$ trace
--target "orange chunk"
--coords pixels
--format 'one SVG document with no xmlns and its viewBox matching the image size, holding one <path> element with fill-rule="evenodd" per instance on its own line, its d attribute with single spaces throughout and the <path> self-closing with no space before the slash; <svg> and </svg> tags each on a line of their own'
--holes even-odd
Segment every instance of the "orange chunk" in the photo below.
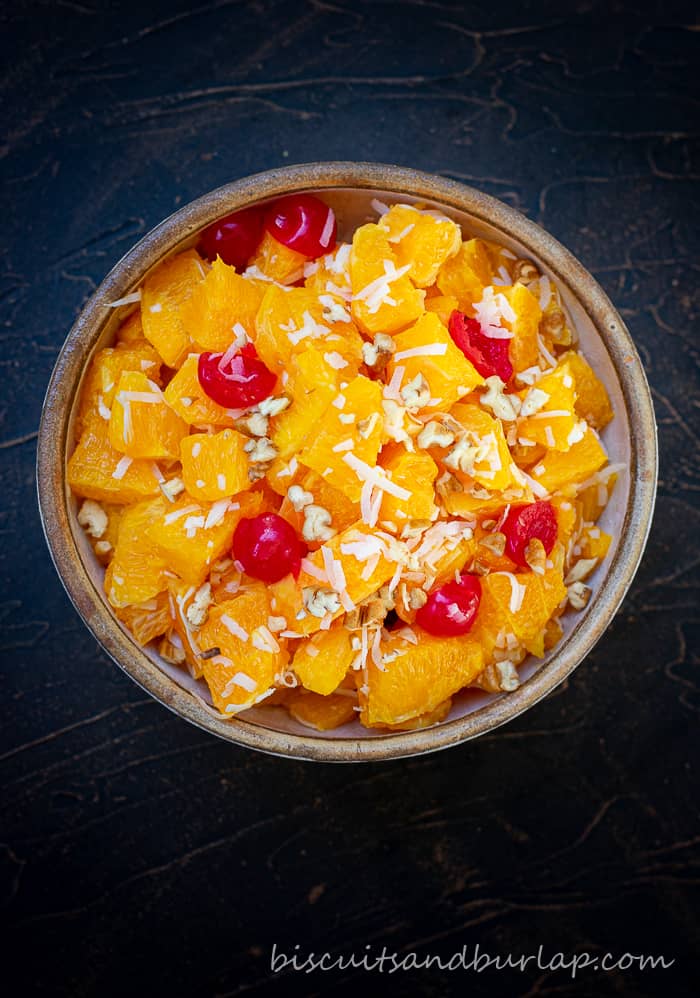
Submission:
<svg viewBox="0 0 700 998">
<path fill-rule="evenodd" d="M 581 557 L 587 559 L 597 558 L 601 560 L 606 556 L 612 542 L 612 536 L 594 526 L 585 526 L 578 542 L 581 548 Z"/>
<path fill-rule="evenodd" d="M 198 377 L 198 354 L 190 354 L 165 389 L 164 398 L 166 402 L 180 418 L 190 425 L 203 426 L 209 424 L 220 426 L 233 426 L 239 411 L 225 409 L 210 398 L 201 387 Z"/>
<path fill-rule="evenodd" d="M 363 484 L 355 469 L 355 461 L 374 467 L 381 442 L 383 424 L 382 389 L 380 384 L 359 375 L 342 390 L 342 409 L 333 403 L 327 407 L 316 433 L 299 454 L 299 462 L 315 471 L 333 487 L 341 491 L 354 503 L 359 500 Z M 355 416 L 354 422 L 345 422 L 341 417 Z"/>
<path fill-rule="evenodd" d="M 603 429 L 612 419 L 614 414 L 607 391 L 604 385 L 581 354 L 574 351 L 569 351 L 562 356 L 561 363 L 568 363 L 570 371 L 574 378 L 577 398 L 575 405 L 577 414 L 597 430 Z"/>
<path fill-rule="evenodd" d="M 569 484 L 583 482 L 606 464 L 608 459 L 603 447 L 592 429 L 587 427 L 583 439 L 573 445 L 567 452 L 549 451 L 531 471 L 533 479 L 551 493 Z"/>
<path fill-rule="evenodd" d="M 478 385 L 483 384 L 483 379 L 454 343 L 447 330 L 435 313 L 428 312 L 423 314 L 414 325 L 394 337 L 395 349 L 388 366 L 387 377 L 388 382 L 399 367 L 404 369 L 402 383 L 404 387 L 420 375 L 428 384 L 431 398 L 429 403 L 421 406 L 422 411 L 427 412 L 449 408 L 458 399 L 472 391 Z"/>
<path fill-rule="evenodd" d="M 167 632 L 172 627 L 172 620 L 169 600 L 167 592 L 161 592 L 154 597 L 141 603 L 122 607 L 115 607 L 115 613 L 118 618 L 130 631 L 140 645 L 145 646 L 151 641 Z"/>
<path fill-rule="evenodd" d="M 513 320 L 504 319 L 504 325 L 514 333 L 513 337 L 509 342 L 509 358 L 516 373 L 538 364 L 539 350 L 537 337 L 541 314 L 539 301 L 525 285 L 517 283 L 513 286 L 501 289 L 517 317 Z"/>
<path fill-rule="evenodd" d="M 75 430 L 79 433 L 94 419 L 103 419 L 109 421 L 111 405 L 122 373 L 129 371 L 142 373 L 155 382 L 159 384 L 161 362 L 157 353 L 149 343 L 143 339 L 122 346 L 117 349 L 108 348 L 100 351 L 93 357 L 82 388 L 80 404 Z"/>
<path fill-rule="evenodd" d="M 473 316 L 473 304 L 481 300 L 484 286 L 490 284 L 492 267 L 486 244 L 481 239 L 472 239 L 463 242 L 458 252 L 441 266 L 436 279 L 437 286 L 442 295 L 456 298 L 461 311 Z"/>
<path fill-rule="evenodd" d="M 572 446 L 571 440 L 581 436 L 583 429 L 574 432 L 577 422 L 575 407 L 574 381 L 568 362 L 560 363 L 552 372 L 542 377 L 532 389 L 520 391 L 526 408 L 530 400 L 536 399 L 535 405 L 543 398 L 542 392 L 547 397 L 535 413 L 520 421 L 518 427 L 518 436 L 534 442 L 549 449 L 565 452 Z"/>
<path fill-rule="evenodd" d="M 306 689 L 325 696 L 336 690 L 348 671 L 356 655 L 351 646 L 351 633 L 338 621 L 329 630 L 319 631 L 308 640 L 300 644 L 295 653 L 292 664 L 295 672 Z"/>
<path fill-rule="evenodd" d="M 389 493 L 383 493 L 379 521 L 393 521 L 399 529 L 407 519 L 431 520 L 436 512 L 434 497 L 434 482 L 438 472 L 438 468 L 434 460 L 424 451 L 408 452 L 402 444 L 394 444 L 383 447 L 379 463 L 388 473 L 393 483 L 411 492 L 410 499 L 399 498 Z"/>
<path fill-rule="evenodd" d="M 425 307 L 426 311 L 435 313 L 446 328 L 449 324 L 450 317 L 454 311 L 459 309 L 459 303 L 456 297 L 450 295 L 446 296 L 437 294 L 431 297 L 426 298 Z"/>
<path fill-rule="evenodd" d="M 104 584 L 108 599 L 114 608 L 135 604 L 140 604 L 152 599 L 165 590 L 167 585 L 166 562 L 154 548 L 148 535 L 152 522 L 162 515 L 169 504 L 163 497 L 138 503 L 125 510 L 120 520 L 117 543 L 113 559 L 106 570 Z"/>
<path fill-rule="evenodd" d="M 195 288 L 205 278 L 205 265 L 195 250 L 188 250 L 163 262 L 150 273 L 143 283 L 141 305 L 141 317 L 145 336 L 155 348 L 168 366 L 178 367 L 191 347 L 191 342 L 184 324 L 181 312 L 182 307 L 190 298 Z"/>
<path fill-rule="evenodd" d="M 248 477 L 249 463 L 244 447 L 248 439 L 234 430 L 227 429 L 215 434 L 193 434 L 184 438 L 181 443 L 182 476 L 187 492 L 196 499 L 215 501 L 242 491 L 251 485 Z"/>
<path fill-rule="evenodd" d="M 336 370 L 344 380 L 350 380 L 357 371 L 360 361 L 362 340 L 352 322 L 334 321 L 332 312 L 328 318 L 326 308 L 315 293 L 305 288 L 286 289 L 271 285 L 266 292 L 257 314 L 255 344 L 257 352 L 268 368 L 278 374 L 287 368 L 294 354 L 301 353 L 313 345 L 323 356 L 326 364 Z"/>
<path fill-rule="evenodd" d="M 479 457 L 474 463 L 472 476 L 458 469 L 452 469 L 455 475 L 468 484 L 472 478 L 489 491 L 502 491 L 514 485 L 513 465 L 501 421 L 492 417 L 479 406 L 471 403 L 461 403 L 452 407 L 450 415 L 466 428 L 472 446 L 479 448 Z"/>
<path fill-rule="evenodd" d="M 123 346 L 128 347 L 131 343 L 138 342 L 145 339 L 141 320 L 140 305 L 121 323 L 116 333 L 117 347 Z"/>
<path fill-rule="evenodd" d="M 439 723 L 445 720 L 449 714 L 452 704 L 452 699 L 449 698 L 439 705 L 433 710 L 398 724 L 386 724 L 370 725 L 366 724 L 367 727 L 376 727 L 396 731 L 421 730 Z"/>
<path fill-rule="evenodd" d="M 290 285 L 303 278 L 303 266 L 308 258 L 304 255 L 289 248 L 278 242 L 270 233 L 266 231 L 256 252 L 249 264 L 254 276 L 256 269 L 271 281 L 276 281 L 282 284 Z"/>
<path fill-rule="evenodd" d="M 108 439 L 108 424 L 101 419 L 90 424 L 83 433 L 76 448 L 68 462 L 67 471 L 68 483 L 75 494 L 82 497 L 119 504 L 128 504 L 158 494 L 159 471 L 152 461 L 129 459 L 113 448 Z"/>
<path fill-rule="evenodd" d="M 483 653 L 479 644 L 467 637 L 449 638 L 432 636 L 416 627 L 418 645 L 412 645 L 398 634 L 393 634 L 381 644 L 384 672 L 370 659 L 367 672 L 367 692 L 360 697 L 361 712 L 360 719 L 367 726 L 400 724 L 436 710 L 444 701 L 474 680 L 483 669 Z"/>
<path fill-rule="evenodd" d="M 383 216 L 378 224 L 387 234 L 387 238 L 393 249 L 398 267 L 409 266 L 408 274 L 417 287 L 426 288 L 434 282 L 442 264 L 459 252 L 462 244 L 461 231 L 457 224 L 444 216 L 420 210 L 410 205 L 396 204 Z"/>
<path fill-rule="evenodd" d="M 203 660 L 202 669 L 216 708 L 225 716 L 232 716 L 262 698 L 275 682 L 275 676 L 284 670 L 289 658 L 285 641 L 268 630 L 267 621 L 270 614 L 270 604 L 265 588 L 261 586 L 243 592 L 232 599 L 210 608 L 208 618 L 199 631 L 199 645 L 204 650 L 218 648 L 221 653 Z"/>
<path fill-rule="evenodd" d="M 226 265 L 218 256 L 203 281 L 196 285 L 189 300 L 182 305 L 181 312 L 182 320 L 191 340 L 200 346 L 203 351 L 224 352 L 233 343 L 240 329 L 252 337 L 255 330 L 255 317 L 265 292 L 264 283 L 250 280 L 237 274 L 234 267 Z"/>
<path fill-rule="evenodd" d="M 297 588 L 329 588 L 328 584 L 319 580 L 318 574 L 326 575 L 324 552 L 340 563 L 346 584 L 346 590 L 352 602 L 359 604 L 378 589 L 393 576 L 397 564 L 387 558 L 388 551 L 386 543 L 379 534 L 361 523 L 357 523 L 335 536 L 303 561 Z M 315 571 L 312 575 L 306 568 L 307 561 Z M 295 630 L 300 630 L 295 620 L 293 626 Z"/>
<path fill-rule="evenodd" d="M 323 696 L 314 693 L 302 691 L 294 691 L 287 704 L 290 715 L 299 723 L 307 727 L 321 731 L 331 730 L 341 726 L 353 720 L 355 716 L 354 706 L 356 702 L 354 698 L 339 693 Z"/>
<path fill-rule="evenodd" d="M 141 372 L 122 372 L 113 402 L 109 424 L 109 439 L 115 449 L 133 458 L 174 459 L 179 458 L 180 442 L 188 431 L 188 425 L 168 406 L 160 389 Z"/>
<path fill-rule="evenodd" d="M 407 269 L 398 267 L 397 260 L 385 233 L 378 225 L 372 223 L 359 227 L 354 233 L 350 258 L 350 271 L 353 296 L 352 315 L 360 330 L 369 335 L 379 332 L 392 334 L 414 322 L 423 313 L 424 292 L 416 289 L 408 276 Z"/>
<path fill-rule="evenodd" d="M 305 279 L 305 286 L 317 295 L 331 295 L 335 298 L 345 299 L 350 297 L 351 293 L 349 265 L 350 251 L 350 244 L 339 244 L 333 252 L 320 258 L 305 268 L 308 275 Z"/>
<path fill-rule="evenodd" d="M 544 650 L 544 629 L 547 622 L 567 594 L 560 571 L 556 567 L 545 571 L 544 575 L 529 572 L 506 575 L 493 573 L 482 578 L 482 599 L 478 619 L 482 626 L 487 626 L 497 634 L 502 631 L 514 634 L 516 638 L 531 654 L 542 657 Z"/>
<path fill-rule="evenodd" d="M 196 500 L 184 492 L 175 502 L 162 508 L 160 513 L 149 526 L 148 537 L 169 569 L 191 585 L 200 586 L 210 570 L 210 566 L 229 552 L 235 528 L 242 517 L 256 516 L 263 504 L 262 493 L 250 491 L 240 496 L 233 503 L 224 498 L 213 504 Z"/>
<path fill-rule="evenodd" d="M 321 353 L 314 347 L 309 347 L 291 358 L 285 391 L 291 400 L 291 405 L 277 417 L 270 438 L 277 449 L 280 461 L 285 462 L 299 451 L 306 439 L 318 425 L 322 416 L 338 392 L 338 372 L 326 363 Z"/>
<path fill-rule="evenodd" d="M 607 505 L 618 477 L 615 473 L 603 476 L 604 480 L 590 485 L 578 492 L 577 499 L 581 506 L 581 516 L 584 521 L 595 522 Z"/>
</svg>

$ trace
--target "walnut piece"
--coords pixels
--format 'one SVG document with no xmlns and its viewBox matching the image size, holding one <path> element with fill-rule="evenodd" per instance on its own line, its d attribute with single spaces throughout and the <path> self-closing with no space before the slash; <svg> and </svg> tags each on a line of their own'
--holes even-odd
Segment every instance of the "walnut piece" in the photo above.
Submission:
<svg viewBox="0 0 700 998">
<path fill-rule="evenodd" d="M 424 428 L 418 436 L 417 441 L 419 447 L 426 450 L 432 447 L 448 447 L 454 442 L 455 436 L 453 431 L 445 427 L 440 421 L 432 420 L 426 424 Z"/>
<path fill-rule="evenodd" d="M 236 421 L 236 427 L 244 432 L 249 434 L 254 437 L 266 437 L 269 426 L 269 422 L 268 417 L 259 411 L 252 411 L 250 414 Z"/>
<path fill-rule="evenodd" d="M 308 542 L 312 542 L 316 541 L 325 542 L 331 539 L 337 532 L 331 525 L 332 517 L 330 512 L 323 507 L 313 504 L 309 504 L 304 506 L 304 523 L 302 529 L 302 536 Z"/>
<path fill-rule="evenodd" d="M 528 417 L 533 415 L 541 409 L 550 400 L 550 395 L 540 389 L 533 387 L 527 394 L 524 399 L 521 406 L 519 415 L 522 417 Z"/>
<path fill-rule="evenodd" d="M 527 545 L 524 553 L 526 562 L 534 573 L 540 575 L 544 575 L 546 566 L 546 552 L 541 540 L 538 538 L 532 538 Z"/>
<path fill-rule="evenodd" d="M 87 498 L 83 503 L 78 514 L 78 521 L 89 535 L 97 539 L 101 538 L 104 534 L 108 525 L 108 517 L 101 505 L 95 501 Z"/>
<path fill-rule="evenodd" d="M 302 597 L 304 606 L 309 613 L 317 618 L 321 618 L 325 617 L 327 613 L 336 613 L 341 607 L 340 600 L 337 593 L 320 587 L 305 587 L 302 591 Z"/>
<path fill-rule="evenodd" d="M 567 591 L 568 601 L 572 608 L 576 610 L 583 610 L 587 605 L 591 596 L 592 589 L 580 580 L 568 586 Z"/>
<path fill-rule="evenodd" d="M 491 410 L 496 418 L 506 421 L 516 420 L 520 407 L 520 398 L 516 395 L 506 395 L 503 390 L 506 384 L 497 376 L 495 375 L 485 379 L 487 390 L 479 399 L 482 406 Z"/>
<path fill-rule="evenodd" d="M 313 494 L 304 490 L 300 485 L 293 485 L 288 489 L 287 496 L 295 511 L 299 512 L 305 507 L 313 503 L 314 499 Z"/>
<path fill-rule="evenodd" d="M 363 343 L 362 350 L 362 356 L 364 363 L 376 373 L 383 371 L 395 349 L 395 344 L 391 336 L 383 333 L 377 333 L 372 343 L 367 342 Z"/>
<path fill-rule="evenodd" d="M 207 620 L 209 608 L 212 603 L 211 590 L 211 586 L 209 582 L 205 582 L 196 592 L 191 603 L 186 610 L 186 617 L 190 625 L 194 628 L 199 628 Z"/>
<path fill-rule="evenodd" d="M 539 270 L 531 260 L 525 259 L 517 259 L 513 266 L 513 279 L 514 283 L 518 282 L 522 284 L 527 285 L 539 279 L 541 275 Z"/>
<path fill-rule="evenodd" d="M 423 375 L 419 373 L 406 385 L 401 389 L 400 394 L 407 408 L 412 409 L 419 409 L 424 406 L 429 402 L 431 395 L 429 385 Z"/>
<path fill-rule="evenodd" d="M 263 464 L 274 460 L 278 453 L 277 449 L 268 438 L 264 436 L 254 440 L 249 440 L 244 446 L 244 451 L 248 453 L 249 461 L 254 464 Z"/>
<path fill-rule="evenodd" d="M 485 536 L 480 539 L 479 544 L 489 550 L 494 554 L 499 557 L 503 555 L 505 551 L 506 538 L 504 533 L 496 532 Z"/>
</svg>

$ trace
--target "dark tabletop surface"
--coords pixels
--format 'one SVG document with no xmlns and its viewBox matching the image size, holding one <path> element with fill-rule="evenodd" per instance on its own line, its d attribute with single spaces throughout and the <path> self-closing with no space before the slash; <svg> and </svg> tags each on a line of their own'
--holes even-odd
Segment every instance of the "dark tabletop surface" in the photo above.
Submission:
<svg viewBox="0 0 700 998">
<path fill-rule="evenodd" d="M 350 994 L 687 995 L 697 977 L 698 929 L 698 489 L 698 198 L 697 31 L 691 4 L 386 2 L 311 0 L 306 3 L 48 0 L 4 5 L 1 18 L 3 245 L 0 261 L 0 461 L 3 503 L 0 518 L 1 784 L 0 876 L 7 954 L 16 976 L 8 994 L 57 996 Z M 86 297 L 133 241 L 182 203 L 226 181 L 273 166 L 317 159 L 365 159 L 409 165 L 464 180 L 519 208 L 559 237 L 598 278 L 628 323 L 651 380 L 660 431 L 661 469 L 657 512 L 643 566 L 609 632 L 568 683 L 523 717 L 493 735 L 431 757 L 342 767 L 278 760 L 225 744 L 183 723 L 140 691 L 102 653 L 69 604 L 48 558 L 34 499 L 35 439 L 43 392 L 61 342 Z M 490 956 L 544 954 L 523 971 L 403 970 L 391 975 L 361 970 L 305 974 L 271 963 L 271 952 L 352 954 L 451 955 L 477 945 Z M 557 954 L 662 955 L 676 963 L 667 970 L 565 971 L 545 966 Z"/>
</svg>

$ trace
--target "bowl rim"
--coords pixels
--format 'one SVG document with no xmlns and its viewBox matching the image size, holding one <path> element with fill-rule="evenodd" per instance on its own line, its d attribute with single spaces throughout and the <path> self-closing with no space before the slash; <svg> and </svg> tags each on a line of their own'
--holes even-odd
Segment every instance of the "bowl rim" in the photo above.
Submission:
<svg viewBox="0 0 700 998">
<path fill-rule="evenodd" d="M 392 759 L 432 752 L 469 740 L 512 720 L 544 698 L 570 675 L 603 635 L 626 594 L 640 562 L 651 525 L 655 500 L 658 463 L 656 424 L 651 394 L 640 358 L 625 324 L 601 287 L 577 259 L 549 233 L 514 208 L 481 191 L 445 177 L 403 167 L 367 162 L 329 161 L 282 167 L 241 178 L 211 191 L 181 207 L 142 237 L 113 267 L 79 313 L 56 360 L 44 400 L 38 436 L 36 473 L 40 516 L 49 551 L 64 588 L 83 621 L 105 651 L 139 686 L 183 719 L 227 741 L 275 755 L 307 760 L 348 762 Z M 71 530 L 65 471 L 65 454 L 73 401 L 86 363 L 108 318 L 103 302 L 119 299 L 137 284 L 156 263 L 217 218 L 253 202 L 299 191 L 325 189 L 377 190 L 437 202 L 495 226 L 533 252 L 578 301 L 595 326 L 620 383 L 630 426 L 630 492 L 618 546 L 590 605 L 550 660 L 515 691 L 501 696 L 471 714 L 422 730 L 376 734 L 366 738 L 329 737 L 321 733 L 305 735 L 269 728 L 241 716 L 223 721 L 158 667 L 121 626 L 87 572 Z"/>
</svg>

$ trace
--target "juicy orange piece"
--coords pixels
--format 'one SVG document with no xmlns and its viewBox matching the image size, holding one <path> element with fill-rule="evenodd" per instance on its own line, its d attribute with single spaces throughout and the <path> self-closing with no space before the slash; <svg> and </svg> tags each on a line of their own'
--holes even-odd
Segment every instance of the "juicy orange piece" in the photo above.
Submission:
<svg viewBox="0 0 700 998">
<path fill-rule="evenodd" d="M 617 478 L 616 473 L 611 473 L 601 483 L 592 484 L 578 492 L 577 497 L 581 507 L 581 516 L 584 521 L 595 522 L 606 506 L 614 489 Z"/>
<path fill-rule="evenodd" d="M 444 216 L 438 216 L 406 204 L 396 204 L 378 221 L 379 228 L 385 231 L 395 254 L 398 266 L 410 266 L 408 274 L 417 287 L 425 288 L 434 282 L 442 264 L 459 252 L 462 244 L 461 231 L 457 224 Z"/>
<path fill-rule="evenodd" d="M 205 351 L 225 352 L 237 336 L 235 326 L 239 327 L 252 337 L 255 330 L 255 317 L 265 292 L 263 283 L 250 280 L 237 274 L 234 267 L 229 266 L 217 257 L 205 278 L 195 286 L 189 299 L 182 306 L 180 312 L 184 326 L 190 338 Z"/>
<path fill-rule="evenodd" d="M 397 564 L 386 557 L 386 545 L 374 531 L 361 523 L 357 523 L 334 537 L 306 559 L 315 570 L 314 575 L 307 571 L 303 560 L 297 587 L 328 588 L 325 583 L 319 582 L 318 573 L 325 575 L 324 549 L 341 565 L 345 580 L 347 593 L 354 603 L 359 604 L 378 589 L 393 576 Z M 296 620 L 293 626 L 295 630 L 299 630 Z"/>
<path fill-rule="evenodd" d="M 262 506 L 263 498 L 260 492 L 247 492 L 231 503 L 224 499 L 212 504 L 194 499 L 185 492 L 175 502 L 160 509 L 160 515 L 154 517 L 148 531 L 149 539 L 170 569 L 191 585 L 200 586 L 208 573 L 212 564 L 216 562 L 230 550 L 235 527 L 243 516 L 256 516 Z"/>
<path fill-rule="evenodd" d="M 480 628 L 488 628 L 495 636 L 501 632 L 510 633 L 531 653 L 543 657 L 544 626 L 558 605 L 566 596 L 566 588 L 563 583 L 561 572 L 554 568 L 548 570 L 541 576 L 533 572 L 510 574 L 490 574 L 482 578 L 482 598 L 477 619 Z"/>
<path fill-rule="evenodd" d="M 109 440 L 115 449 L 133 458 L 175 459 L 179 457 L 180 442 L 188 431 L 187 425 L 168 405 L 159 388 L 142 373 L 126 371 L 121 375 L 114 398 L 109 423 Z"/>
<path fill-rule="evenodd" d="M 471 477 L 488 491 L 501 491 L 514 485 L 515 481 L 511 457 L 500 420 L 494 418 L 477 405 L 460 403 L 452 407 L 450 415 L 466 428 L 468 432 L 471 444 L 483 450 L 485 454 L 473 463 L 474 472 L 471 476 L 457 469 L 453 473 L 468 484 Z"/>
<path fill-rule="evenodd" d="M 426 311 L 435 313 L 446 328 L 449 324 L 450 317 L 454 311 L 459 309 L 459 303 L 456 297 L 449 295 L 445 296 L 439 294 L 426 298 L 425 307 Z"/>
<path fill-rule="evenodd" d="M 558 364 L 554 370 L 540 379 L 532 389 L 520 392 L 525 406 L 532 397 L 542 400 L 541 392 L 547 397 L 539 409 L 532 415 L 518 422 L 518 436 L 550 449 L 564 452 L 570 450 L 571 441 L 583 431 L 574 431 L 576 424 L 574 380 L 568 362 Z"/>
<path fill-rule="evenodd" d="M 309 692 L 301 691 L 295 691 L 288 700 L 287 705 L 290 715 L 302 725 L 320 731 L 332 730 L 353 720 L 355 716 L 354 706 L 356 702 L 354 698 L 337 693 L 324 696 Z"/>
<path fill-rule="evenodd" d="M 375 727 L 396 731 L 421 730 L 434 725 L 440 723 L 446 719 L 452 706 L 452 699 L 448 698 L 441 704 L 431 711 L 401 723 L 393 724 L 381 724 Z"/>
<path fill-rule="evenodd" d="M 181 312 L 183 306 L 190 298 L 195 288 L 205 277 L 205 265 L 195 250 L 188 250 L 162 262 L 145 280 L 142 287 L 141 316 L 145 336 L 152 344 L 169 367 L 178 367 L 191 347 L 191 341 L 184 324 Z"/>
<path fill-rule="evenodd" d="M 560 363 L 568 363 L 570 371 L 574 379 L 577 397 L 575 405 L 577 414 L 597 430 L 603 429 L 612 419 L 614 414 L 606 388 L 587 362 L 579 352 L 569 351 L 562 356 Z"/>
<path fill-rule="evenodd" d="M 76 432 L 80 433 L 93 419 L 109 420 L 111 406 L 122 372 L 138 372 L 144 374 L 156 383 L 160 383 L 160 358 L 157 353 L 147 341 L 142 339 L 124 345 L 117 349 L 108 348 L 100 351 L 93 357 L 81 391 L 80 405 L 76 425 Z"/>
<path fill-rule="evenodd" d="M 539 350 L 537 337 L 541 314 L 539 302 L 528 288 L 517 282 L 513 287 L 504 287 L 502 291 L 516 315 L 515 320 L 505 320 L 503 324 L 513 332 L 513 337 L 509 342 L 509 358 L 516 373 L 538 364 Z"/>
<path fill-rule="evenodd" d="M 572 483 L 582 482 L 599 470 L 607 463 L 608 458 L 594 431 L 589 428 L 585 431 L 583 439 L 576 443 L 565 453 L 550 450 L 531 471 L 532 477 L 550 493 Z"/>
<path fill-rule="evenodd" d="M 457 298 L 460 311 L 473 315 L 473 303 L 481 300 L 484 286 L 491 283 L 491 264 L 485 243 L 477 238 L 463 242 L 458 252 L 441 266 L 436 279 L 437 286 L 442 295 Z"/>
<path fill-rule="evenodd" d="M 236 410 L 227 410 L 209 398 L 201 387 L 198 377 L 198 354 L 190 354 L 170 382 L 164 392 L 164 399 L 180 418 L 190 425 L 203 426 L 210 424 L 220 426 L 233 426 L 238 413 Z"/>
<path fill-rule="evenodd" d="M 378 463 L 388 472 L 393 483 L 411 492 L 410 499 L 401 499 L 389 493 L 383 494 L 379 517 L 379 521 L 393 521 L 399 528 L 407 519 L 431 520 L 436 512 L 434 497 L 434 482 L 439 470 L 430 455 L 423 451 L 409 452 L 402 444 L 394 444 L 383 447 Z"/>
<path fill-rule="evenodd" d="M 108 440 L 108 424 L 102 419 L 90 424 L 80 438 L 79 442 L 68 463 L 67 470 L 67 482 L 77 496 L 120 504 L 128 504 L 158 494 L 158 469 L 152 462 L 144 460 L 131 460 L 114 449 Z"/>
<path fill-rule="evenodd" d="M 360 719 L 367 726 L 403 723 L 435 710 L 447 699 L 474 680 L 483 668 L 483 654 L 479 644 L 467 637 L 449 638 L 434 637 L 416 627 L 418 645 L 411 644 L 399 635 L 392 635 L 381 644 L 383 670 L 378 668 L 370 658 L 367 673 L 367 693 L 360 697 L 361 712 Z"/>
<path fill-rule="evenodd" d="M 155 597 L 166 589 L 167 582 L 165 561 L 154 549 L 149 537 L 149 530 L 153 520 L 162 515 L 168 504 L 164 497 L 138 503 L 125 510 L 120 520 L 117 544 L 113 558 L 105 574 L 104 586 L 109 601 L 115 608 L 135 604 L 140 604 Z"/>
<path fill-rule="evenodd" d="M 587 526 L 584 529 L 578 542 L 581 548 L 581 557 L 586 559 L 597 558 L 601 560 L 606 556 L 612 542 L 612 536 L 594 526 Z"/>
<path fill-rule="evenodd" d="M 483 384 L 483 379 L 454 343 L 447 330 L 436 314 L 428 312 L 423 314 L 414 325 L 394 337 L 395 349 L 387 368 L 387 381 L 399 367 L 405 369 L 401 384 L 405 387 L 420 375 L 428 384 L 431 398 L 429 403 L 421 406 L 422 411 L 427 412 L 449 408 L 458 399 L 472 391 L 478 385 Z"/>
<path fill-rule="evenodd" d="M 282 284 L 290 285 L 303 278 L 303 267 L 308 258 L 304 255 L 293 250 L 278 242 L 270 233 L 266 231 L 254 256 L 250 261 L 249 266 L 255 275 L 255 268 L 271 281 L 276 281 Z"/>
<path fill-rule="evenodd" d="M 221 604 L 210 608 L 208 618 L 199 631 L 199 645 L 204 651 L 217 647 L 221 653 L 203 660 L 202 670 L 216 708 L 225 716 L 232 716 L 260 699 L 272 687 L 276 675 L 284 670 L 289 658 L 285 640 L 275 636 L 267 628 L 267 620 L 270 614 L 269 600 L 264 587 L 260 586 L 244 592 Z"/>
<path fill-rule="evenodd" d="M 307 641 L 300 644 L 295 653 L 292 665 L 299 679 L 306 689 L 325 696 L 336 690 L 348 671 L 356 655 L 351 646 L 351 634 L 339 621 L 326 631 L 319 631 Z"/>
<path fill-rule="evenodd" d="M 382 391 L 380 384 L 359 375 L 343 389 L 341 397 L 342 409 L 333 403 L 327 408 L 315 435 L 299 454 L 299 462 L 314 470 L 333 487 L 341 491 L 354 503 L 359 500 L 363 484 L 353 465 L 356 460 L 374 467 L 381 442 L 383 424 Z M 352 422 L 345 421 L 351 416 L 355 417 Z"/>
<path fill-rule="evenodd" d="M 292 356 L 288 370 L 288 380 L 284 390 L 291 400 L 291 405 L 276 418 L 270 437 L 278 452 L 280 460 L 284 462 L 297 453 L 306 439 L 317 426 L 323 414 L 338 393 L 338 372 L 326 363 L 321 353 L 314 347 L 308 347 L 303 352 Z"/>
<path fill-rule="evenodd" d="M 215 434 L 193 434 L 184 438 L 181 443 L 182 476 L 187 492 L 196 499 L 215 501 L 242 491 L 250 485 L 248 474 L 250 465 L 244 447 L 248 439 L 234 430 L 227 429 Z"/>
<path fill-rule="evenodd" d="M 398 267 L 397 260 L 385 233 L 378 225 L 372 223 L 359 227 L 354 233 L 350 258 L 350 271 L 353 296 L 352 315 L 360 330 L 369 335 L 379 332 L 394 333 L 415 321 L 423 313 L 424 292 L 416 289 L 407 275 L 407 270 Z"/>
<path fill-rule="evenodd" d="M 132 343 L 137 343 L 145 339 L 141 318 L 140 305 L 121 323 L 117 331 L 116 338 L 118 347 L 122 346 L 127 347 Z"/>
<path fill-rule="evenodd" d="M 169 600 L 167 592 L 162 592 L 152 598 L 141 603 L 124 607 L 115 607 L 115 613 L 118 618 L 130 631 L 140 645 L 145 646 L 151 641 L 167 632 L 172 625 L 172 620 Z"/>
</svg>

